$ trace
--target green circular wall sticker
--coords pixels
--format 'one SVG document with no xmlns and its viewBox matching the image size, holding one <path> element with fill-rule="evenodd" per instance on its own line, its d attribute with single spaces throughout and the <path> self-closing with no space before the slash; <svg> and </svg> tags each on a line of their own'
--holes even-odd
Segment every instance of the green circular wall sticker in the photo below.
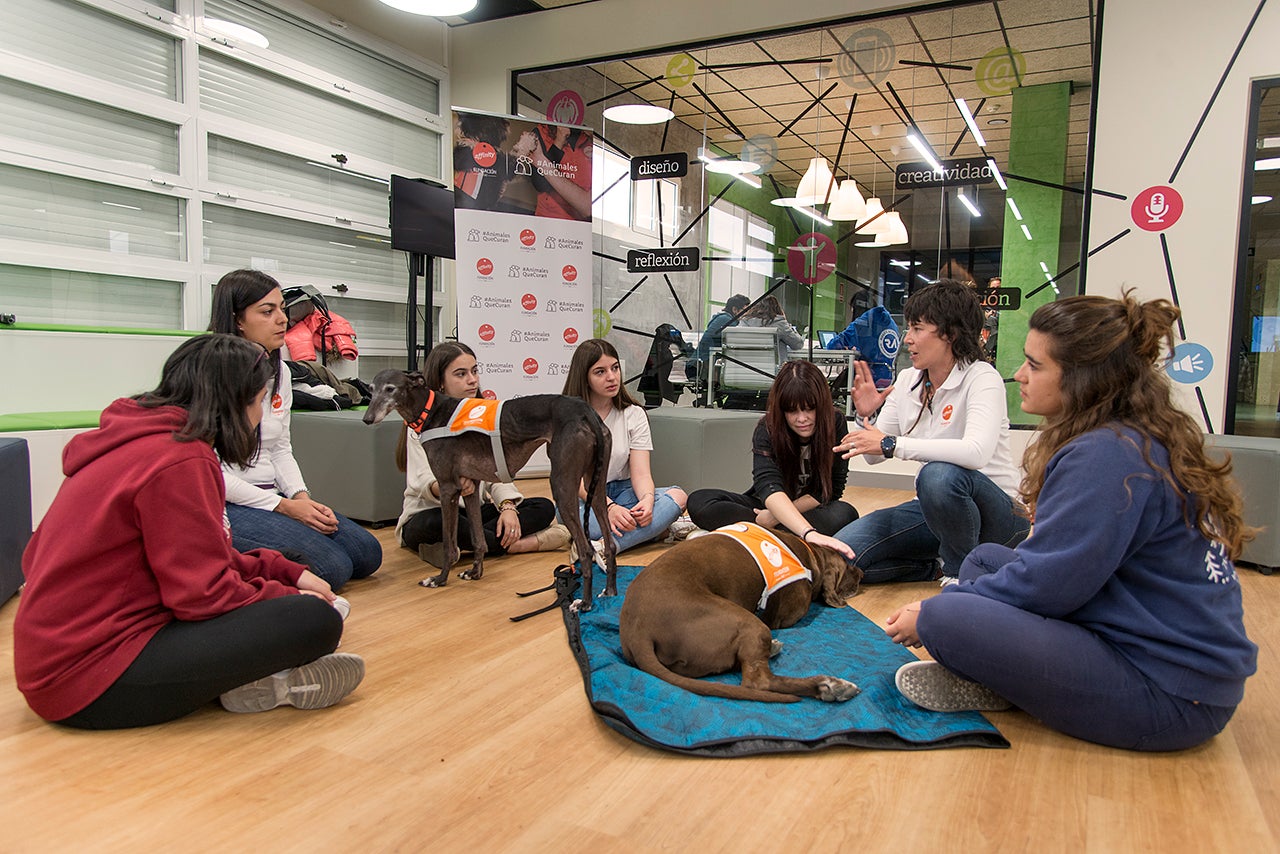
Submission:
<svg viewBox="0 0 1280 854">
<path fill-rule="evenodd" d="M 611 314 L 604 309 L 594 309 L 593 316 L 594 338 L 606 338 L 612 328 Z"/>
</svg>

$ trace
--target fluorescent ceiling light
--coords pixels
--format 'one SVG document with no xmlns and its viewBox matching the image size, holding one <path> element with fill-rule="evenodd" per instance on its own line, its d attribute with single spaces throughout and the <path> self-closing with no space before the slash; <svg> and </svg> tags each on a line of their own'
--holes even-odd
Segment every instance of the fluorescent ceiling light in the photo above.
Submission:
<svg viewBox="0 0 1280 854">
<path fill-rule="evenodd" d="M 1014 199 L 1010 197 L 1006 200 L 1014 215 L 1016 220 L 1021 221 L 1023 218 Z"/>
<path fill-rule="evenodd" d="M 1027 240 L 1034 240 L 1026 224 L 1025 223 L 1020 226 Z"/>
<path fill-rule="evenodd" d="M 1280 157 L 1275 158 L 1268 158 L 1255 161 L 1255 171 L 1266 171 L 1280 169 Z"/>
<path fill-rule="evenodd" d="M 1043 272 L 1047 274 L 1050 273 L 1046 262 L 1040 261 L 1040 266 Z"/>
<path fill-rule="evenodd" d="M 733 176 L 735 179 L 756 189 L 760 189 L 763 186 L 761 180 L 749 174 L 734 174 Z"/>
<path fill-rule="evenodd" d="M 108 206 L 127 209 L 137 211 L 142 211 L 141 207 L 133 205 L 108 201 L 102 201 L 101 204 Z"/>
<path fill-rule="evenodd" d="M 1254 205 L 1263 204 L 1272 201 L 1273 197 L 1270 195 L 1253 195 L 1250 203 Z"/>
<path fill-rule="evenodd" d="M 440 17 L 461 15 L 472 10 L 477 4 L 477 0 L 380 0 L 386 5 L 396 9 L 414 14 Z"/>
<path fill-rule="evenodd" d="M 625 124 L 641 125 L 656 124 L 668 121 L 674 117 L 674 112 L 663 107 L 647 104 L 624 104 L 606 108 L 603 112 L 603 116 L 607 120 Z"/>
<path fill-rule="evenodd" d="M 205 17 L 204 26 L 208 31 L 227 38 L 263 49 L 269 48 L 269 40 L 261 33 L 247 26 L 220 19 Z"/>
<path fill-rule="evenodd" d="M 974 218 L 977 218 L 981 216 L 981 212 L 971 200 L 964 194 L 963 190 L 957 190 L 957 196 L 959 200 L 969 211 Z"/>
<path fill-rule="evenodd" d="M 966 101 L 964 98 L 956 98 L 955 101 L 975 141 L 981 149 L 986 149 L 986 142 Z"/>
<path fill-rule="evenodd" d="M 797 200 L 797 198 L 788 196 L 784 196 L 770 200 L 770 203 L 775 206 L 797 208 L 806 206 L 804 202 Z"/>
<path fill-rule="evenodd" d="M 828 227 L 832 225 L 832 221 L 828 219 L 815 209 L 807 206 L 801 206 L 796 208 L 797 212 L 806 216 Z"/>
<path fill-rule="evenodd" d="M 916 148 L 929 164 L 935 172 L 940 172 L 944 171 L 941 165 L 927 143 L 915 132 L 907 132 L 906 139 Z"/>
<path fill-rule="evenodd" d="M 988 157 L 987 162 L 992 172 L 995 181 L 1002 191 L 1007 191 L 1007 185 L 994 159 Z"/>
</svg>

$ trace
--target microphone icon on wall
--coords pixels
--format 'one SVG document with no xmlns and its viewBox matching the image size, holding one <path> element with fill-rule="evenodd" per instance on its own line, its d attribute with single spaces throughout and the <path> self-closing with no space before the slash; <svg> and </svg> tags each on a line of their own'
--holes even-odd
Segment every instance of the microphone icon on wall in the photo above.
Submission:
<svg viewBox="0 0 1280 854">
<path fill-rule="evenodd" d="M 1170 208 L 1163 193 L 1157 192 L 1151 195 L 1150 201 L 1145 205 L 1145 212 L 1151 224 L 1163 223 L 1165 215 L 1169 212 Z"/>
</svg>

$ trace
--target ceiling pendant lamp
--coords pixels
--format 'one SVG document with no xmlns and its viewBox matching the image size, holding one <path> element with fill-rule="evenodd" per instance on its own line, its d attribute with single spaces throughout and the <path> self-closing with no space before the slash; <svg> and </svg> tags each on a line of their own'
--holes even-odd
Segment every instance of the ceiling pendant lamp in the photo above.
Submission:
<svg viewBox="0 0 1280 854">
<path fill-rule="evenodd" d="M 827 204 L 834 195 L 835 178 L 830 167 L 825 158 L 821 157 L 811 159 L 808 168 L 800 181 L 795 194 L 796 205 Z"/>
<path fill-rule="evenodd" d="M 866 202 L 858 189 L 854 179 L 850 178 L 841 182 L 827 214 L 828 219 L 839 221 L 856 221 L 865 214 Z"/>
<path fill-rule="evenodd" d="M 895 211 L 891 211 L 882 218 L 888 222 L 886 229 L 878 234 L 877 240 L 889 245 L 897 245 L 906 244 L 909 239 L 908 233 L 899 213 Z"/>
<path fill-rule="evenodd" d="M 383 4 L 396 9 L 414 14 L 439 17 L 456 16 L 462 15 L 474 9 L 477 4 L 477 0 L 380 0 Z"/>
<path fill-rule="evenodd" d="M 651 104 L 631 103 L 608 107 L 603 112 L 603 117 L 607 120 L 625 124 L 639 125 L 658 124 L 668 121 L 674 117 L 674 113 L 667 108 Z"/>
<path fill-rule="evenodd" d="M 856 221 L 855 232 L 859 234 L 879 234 L 886 228 L 886 218 L 879 215 L 883 213 L 883 206 L 881 201 L 877 196 L 866 200 L 864 214 Z"/>
</svg>

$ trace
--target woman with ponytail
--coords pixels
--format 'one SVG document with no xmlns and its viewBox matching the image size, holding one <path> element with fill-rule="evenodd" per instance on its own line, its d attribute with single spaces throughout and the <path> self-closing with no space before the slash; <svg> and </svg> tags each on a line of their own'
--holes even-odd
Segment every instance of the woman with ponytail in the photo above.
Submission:
<svg viewBox="0 0 1280 854">
<path fill-rule="evenodd" d="M 1110 746 L 1153 751 L 1184 749 L 1204 742 L 1223 729 L 1242 698 L 1245 679 L 1256 670 L 1256 647 L 1245 635 L 1240 588 L 1233 563 L 1254 532 L 1243 522 L 1241 500 L 1230 475 L 1230 462 L 1215 463 L 1206 456 L 1199 426 L 1173 403 L 1169 379 L 1162 369 L 1179 311 L 1165 299 L 1140 303 L 1128 292 L 1120 299 L 1081 295 L 1044 305 L 1033 314 L 1017 379 L 1023 411 L 1044 417 L 1037 439 L 1027 451 L 1020 496 L 1035 520 L 1033 535 L 1015 549 L 982 544 L 962 564 L 959 583 L 926 602 L 907 605 L 889 618 L 887 633 L 899 644 L 924 647 L 936 661 L 905 664 L 896 677 L 900 691 L 917 704 L 937 711 L 998 710 L 1014 705 L 1067 735 Z"/>
</svg>

